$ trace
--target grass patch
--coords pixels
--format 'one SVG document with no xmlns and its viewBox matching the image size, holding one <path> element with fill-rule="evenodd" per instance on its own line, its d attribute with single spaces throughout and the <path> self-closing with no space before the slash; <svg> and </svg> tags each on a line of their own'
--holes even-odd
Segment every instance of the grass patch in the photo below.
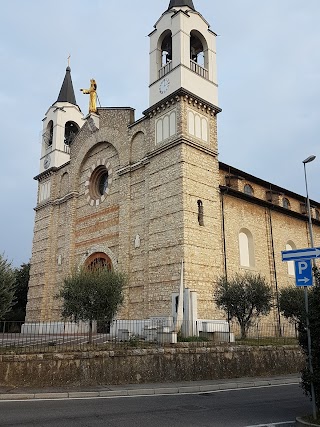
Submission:
<svg viewBox="0 0 320 427">
<path fill-rule="evenodd" d="M 301 417 L 303 420 L 314 425 L 320 425 L 320 415 L 319 412 L 317 418 L 315 421 L 312 415 Z"/>
</svg>

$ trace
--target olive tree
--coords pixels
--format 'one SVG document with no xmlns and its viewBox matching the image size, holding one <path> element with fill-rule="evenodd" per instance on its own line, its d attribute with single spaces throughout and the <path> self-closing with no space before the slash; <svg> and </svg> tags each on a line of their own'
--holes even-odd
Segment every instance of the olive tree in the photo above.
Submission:
<svg viewBox="0 0 320 427">
<path fill-rule="evenodd" d="M 215 300 L 218 307 L 226 312 L 229 320 L 235 319 L 239 324 L 241 331 L 241 339 L 246 338 L 249 327 L 262 315 L 267 315 L 270 311 L 272 307 L 272 295 L 271 288 L 260 274 L 244 273 L 246 274 L 237 274 L 232 278 L 227 278 L 223 276 L 218 279 L 215 292 Z"/>
<path fill-rule="evenodd" d="M 112 321 L 123 301 L 123 289 L 127 279 L 124 274 L 111 270 L 110 272 L 106 267 L 92 270 L 84 268 L 74 272 L 69 276 L 65 278 L 63 285 L 58 295 L 62 300 L 62 317 L 76 322 L 85 321 L 89 321 L 89 342 L 92 343 L 92 324 L 94 320 L 105 322 Z"/>
<path fill-rule="evenodd" d="M 288 286 L 284 288 L 280 291 L 279 302 L 280 310 L 283 316 L 289 320 L 289 321 L 297 324 L 305 322 L 306 310 L 305 312 L 304 290 L 300 288 Z"/>
</svg>

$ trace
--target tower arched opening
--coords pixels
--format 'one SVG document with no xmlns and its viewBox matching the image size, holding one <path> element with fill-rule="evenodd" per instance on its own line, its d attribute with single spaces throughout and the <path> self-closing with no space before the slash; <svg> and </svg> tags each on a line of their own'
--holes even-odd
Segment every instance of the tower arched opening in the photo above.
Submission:
<svg viewBox="0 0 320 427">
<path fill-rule="evenodd" d="M 44 137 L 44 138 L 48 147 L 51 147 L 53 142 L 53 122 L 54 121 L 50 120 L 47 126 L 46 131 Z"/>
<path fill-rule="evenodd" d="M 68 121 L 65 125 L 64 141 L 65 145 L 70 146 L 75 137 L 79 131 L 79 127 L 76 123 L 72 121 Z"/>
<path fill-rule="evenodd" d="M 208 48 L 206 40 L 200 32 L 196 30 L 192 30 L 190 34 L 190 66 L 192 70 L 203 77 L 208 78 L 208 70 L 209 66 L 208 61 Z"/>
<path fill-rule="evenodd" d="M 159 78 L 163 77 L 166 74 L 171 71 L 172 67 L 172 54 L 173 56 L 172 47 L 172 33 L 170 30 L 166 30 L 160 37 L 159 40 L 159 44 L 158 48 L 160 56 L 159 61 L 160 67 L 159 74 Z"/>
</svg>

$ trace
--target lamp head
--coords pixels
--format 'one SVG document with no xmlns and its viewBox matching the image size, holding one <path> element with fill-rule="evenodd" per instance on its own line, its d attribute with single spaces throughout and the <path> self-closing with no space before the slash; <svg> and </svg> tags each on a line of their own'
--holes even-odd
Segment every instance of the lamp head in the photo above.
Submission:
<svg viewBox="0 0 320 427">
<path fill-rule="evenodd" d="M 314 159 L 315 161 L 316 156 L 314 155 L 312 155 L 310 156 L 302 162 L 304 163 L 304 164 L 312 162 Z"/>
</svg>

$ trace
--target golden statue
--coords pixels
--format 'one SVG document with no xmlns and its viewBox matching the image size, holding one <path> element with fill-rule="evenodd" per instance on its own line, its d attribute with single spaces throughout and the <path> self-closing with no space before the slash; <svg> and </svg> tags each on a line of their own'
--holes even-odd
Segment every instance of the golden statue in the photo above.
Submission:
<svg viewBox="0 0 320 427">
<path fill-rule="evenodd" d="M 90 95 L 89 106 L 89 113 L 97 113 L 97 109 L 96 102 L 97 96 L 96 92 L 97 86 L 96 81 L 93 79 L 90 80 L 91 86 L 90 84 L 90 89 L 80 89 L 80 91 L 84 94 L 88 94 Z"/>
</svg>

